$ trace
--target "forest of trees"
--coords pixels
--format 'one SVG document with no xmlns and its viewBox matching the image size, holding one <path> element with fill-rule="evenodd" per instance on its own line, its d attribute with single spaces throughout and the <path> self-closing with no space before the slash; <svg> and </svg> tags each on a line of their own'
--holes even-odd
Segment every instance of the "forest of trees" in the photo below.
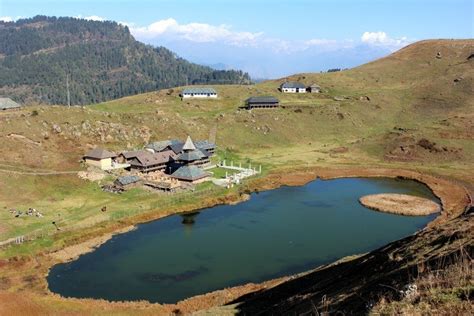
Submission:
<svg viewBox="0 0 474 316">
<path fill-rule="evenodd" d="M 164 47 L 153 47 L 136 41 L 130 33 L 127 27 L 111 21 L 101 22 L 65 17 L 55 17 L 37 16 L 29 19 L 22 19 L 15 22 L 0 22 L 0 94 L 20 102 L 55 104 L 67 104 L 66 79 L 68 77 L 71 105 L 81 105 L 95 103 L 154 90 L 189 84 L 250 84 L 249 74 L 240 71 L 228 70 L 215 70 L 211 68 L 191 63 L 179 57 Z"/>
</svg>

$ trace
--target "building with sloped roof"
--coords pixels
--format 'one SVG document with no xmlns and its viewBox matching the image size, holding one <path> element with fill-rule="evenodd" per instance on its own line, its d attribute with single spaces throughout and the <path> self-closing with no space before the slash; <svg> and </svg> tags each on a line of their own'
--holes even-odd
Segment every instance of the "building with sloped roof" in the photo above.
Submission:
<svg viewBox="0 0 474 316">
<path fill-rule="evenodd" d="M 22 106 L 16 102 L 9 98 L 0 98 L 0 110 L 11 110 L 20 109 Z"/>
<path fill-rule="evenodd" d="M 114 153 L 101 148 L 95 148 L 90 151 L 86 153 L 83 157 L 84 162 L 89 165 L 95 166 L 100 168 L 103 170 L 107 170 L 112 168 L 112 159 L 118 156 Z"/>
<path fill-rule="evenodd" d="M 179 154 L 183 150 L 184 142 L 175 142 L 177 143 L 173 143 L 169 146 L 170 150 L 172 150 L 175 154 Z"/>
<path fill-rule="evenodd" d="M 217 94 L 216 90 L 212 88 L 202 87 L 196 87 L 194 88 L 187 88 L 182 90 L 181 96 L 183 99 L 190 98 L 217 98 Z"/>
<path fill-rule="evenodd" d="M 308 92 L 313 93 L 321 93 L 321 88 L 320 86 L 316 84 L 311 84 L 313 85 L 310 85 L 307 89 Z"/>
<path fill-rule="evenodd" d="M 122 176 L 117 178 L 114 182 L 114 184 L 118 186 L 123 187 L 131 186 L 131 185 L 139 183 L 141 180 L 141 178 L 135 175 L 128 175 L 126 176 Z"/>
<path fill-rule="evenodd" d="M 245 102 L 245 108 L 251 110 L 249 109 L 262 108 L 275 108 L 279 107 L 279 100 L 276 98 L 272 96 L 259 96 L 257 97 L 252 97 L 248 98 Z"/>
<path fill-rule="evenodd" d="M 176 156 L 175 160 L 179 163 L 185 165 L 204 165 L 210 162 L 209 158 L 211 155 L 203 149 L 197 148 L 190 136 L 188 136 L 185 143 L 182 147 L 182 151 Z"/>
<path fill-rule="evenodd" d="M 124 151 L 119 154 L 117 160 L 121 162 L 122 163 L 128 163 L 136 157 L 139 153 L 143 151 L 144 150 L 135 150 L 133 151 Z"/>
<path fill-rule="evenodd" d="M 162 152 L 154 153 L 144 150 L 137 153 L 133 159 L 129 161 L 131 168 L 138 170 L 145 173 L 160 170 L 165 170 L 168 164 L 172 162 L 175 155 L 173 151 L 167 150 Z"/>
<path fill-rule="evenodd" d="M 187 163 L 192 163 L 199 160 L 205 159 L 209 156 L 205 154 L 200 150 L 197 149 L 192 151 L 183 152 L 176 157 L 176 160 L 180 162 Z"/>
<path fill-rule="evenodd" d="M 194 143 L 198 149 L 204 150 L 212 156 L 215 152 L 216 148 L 216 144 L 207 140 L 202 140 L 198 141 L 195 141 Z"/>
<path fill-rule="evenodd" d="M 183 150 L 185 143 L 179 140 L 165 140 L 161 141 L 157 141 L 149 144 L 145 146 L 145 149 L 153 153 L 159 152 L 167 150 L 172 150 L 176 154 L 180 154 Z M 212 156 L 215 152 L 217 145 L 207 140 L 201 140 L 199 141 L 193 141 L 195 147 L 201 151 L 208 156 Z"/>
<path fill-rule="evenodd" d="M 169 140 L 165 140 L 163 141 L 157 141 L 149 144 L 145 146 L 145 149 L 151 152 L 158 152 L 163 151 L 170 148 L 168 147 L 171 145 L 171 141 Z"/>
<path fill-rule="evenodd" d="M 280 85 L 280 91 L 286 93 L 306 93 L 306 86 L 303 84 L 299 82 L 285 82 Z"/>
<path fill-rule="evenodd" d="M 210 176 L 211 175 L 207 172 L 196 166 L 192 165 L 186 165 L 181 167 L 175 171 L 171 174 L 171 177 L 179 180 L 182 181 L 193 183 L 200 183 L 208 180 Z"/>
</svg>

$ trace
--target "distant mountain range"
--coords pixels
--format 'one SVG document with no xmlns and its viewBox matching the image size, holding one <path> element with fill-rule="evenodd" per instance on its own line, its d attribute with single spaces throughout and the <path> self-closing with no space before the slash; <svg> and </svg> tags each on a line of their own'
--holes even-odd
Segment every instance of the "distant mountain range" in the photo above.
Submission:
<svg viewBox="0 0 474 316">
<path fill-rule="evenodd" d="M 155 47 L 136 41 L 127 27 L 111 21 L 100 22 L 66 17 L 55 17 L 37 16 L 29 19 L 21 19 L 15 22 L 0 22 L 0 95 L 10 97 L 20 102 L 51 104 L 68 104 L 68 89 L 70 104 L 81 105 L 100 102 L 125 96 L 166 88 L 190 84 L 250 84 L 249 74 L 218 66 L 219 70 L 189 62 L 163 47 Z"/>
</svg>

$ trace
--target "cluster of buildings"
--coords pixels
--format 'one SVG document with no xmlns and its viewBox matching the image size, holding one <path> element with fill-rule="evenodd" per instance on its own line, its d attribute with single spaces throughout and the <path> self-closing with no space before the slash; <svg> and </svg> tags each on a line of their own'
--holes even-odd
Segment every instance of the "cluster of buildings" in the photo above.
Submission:
<svg viewBox="0 0 474 316">
<path fill-rule="evenodd" d="M 89 165 L 95 166 L 103 170 L 124 169 L 136 174 L 149 175 L 145 178 L 153 179 L 152 173 L 157 173 L 160 178 L 169 178 L 168 184 L 172 183 L 171 179 L 184 182 L 193 183 L 199 183 L 209 179 L 210 174 L 202 169 L 210 164 L 210 157 L 214 155 L 216 147 L 215 144 L 206 140 L 195 142 L 188 136 L 185 142 L 177 140 L 170 140 L 160 141 L 148 144 L 144 149 L 133 151 L 125 151 L 118 154 L 100 148 L 96 148 L 90 151 L 83 156 L 84 162 Z M 125 178 L 124 181 L 131 181 L 137 178 Z"/>
<path fill-rule="evenodd" d="M 245 100 L 245 104 L 242 108 L 250 110 L 258 108 L 261 109 L 274 108 L 279 107 L 280 103 L 276 97 L 270 96 L 254 96 L 256 97 L 251 97 Z M 321 88 L 318 84 L 314 84 L 307 86 L 300 82 L 285 82 L 280 85 L 279 90 L 283 93 L 321 93 Z M 180 95 L 182 99 L 197 98 L 205 98 L 210 99 L 219 97 L 215 89 L 206 87 L 196 87 L 194 88 L 187 88 L 182 91 Z"/>
</svg>

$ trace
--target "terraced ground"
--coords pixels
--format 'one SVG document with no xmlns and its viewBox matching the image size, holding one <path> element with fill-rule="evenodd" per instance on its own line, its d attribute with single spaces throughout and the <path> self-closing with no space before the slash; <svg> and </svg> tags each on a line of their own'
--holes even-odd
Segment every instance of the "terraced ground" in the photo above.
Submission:
<svg viewBox="0 0 474 316">
<path fill-rule="evenodd" d="M 112 150 L 139 148 L 150 141 L 171 138 L 183 138 L 189 134 L 195 139 L 206 138 L 215 132 L 219 158 L 263 165 L 263 178 L 277 174 L 286 174 L 295 170 L 361 168 L 407 169 L 451 179 L 471 189 L 474 182 L 474 112 L 473 81 L 474 75 L 473 40 L 431 40 L 412 44 L 387 57 L 353 69 L 335 73 L 303 74 L 247 86 L 214 86 L 219 92 L 219 100 L 180 100 L 178 88 L 148 93 L 85 107 L 31 106 L 17 112 L 0 113 L 0 240 L 34 233 L 42 237 L 25 244 L 0 250 L 3 265 L 10 269 L 13 257 L 21 268 L 0 274 L 4 281 L 1 290 L 6 291 L 6 296 L 15 298 L 19 291 L 24 291 L 47 312 L 49 300 L 85 312 L 90 311 L 80 300 L 61 300 L 46 293 L 44 280 L 36 275 L 32 258 L 140 220 L 147 220 L 180 210 L 236 199 L 252 187 L 252 182 L 228 191 L 202 186 L 196 191 L 205 193 L 175 199 L 136 189 L 119 196 L 102 192 L 97 184 L 81 180 L 74 174 L 58 174 L 83 169 L 79 162 L 83 152 L 95 146 L 102 146 Z M 238 109 L 247 97 L 255 95 L 274 95 L 280 97 L 281 109 L 247 111 Z M 286 79 L 319 84 L 324 93 L 299 95 L 280 94 L 276 88 Z M 25 209 L 32 206 L 45 214 L 43 218 L 15 218 L 7 211 L 12 208 Z M 137 307 L 101 304 L 109 311 L 118 310 L 125 311 Z M 36 259 L 44 272 L 52 261 Z M 58 222 L 63 231 L 57 232 L 51 221 Z M 106 204 L 107 212 L 99 212 Z"/>
</svg>

